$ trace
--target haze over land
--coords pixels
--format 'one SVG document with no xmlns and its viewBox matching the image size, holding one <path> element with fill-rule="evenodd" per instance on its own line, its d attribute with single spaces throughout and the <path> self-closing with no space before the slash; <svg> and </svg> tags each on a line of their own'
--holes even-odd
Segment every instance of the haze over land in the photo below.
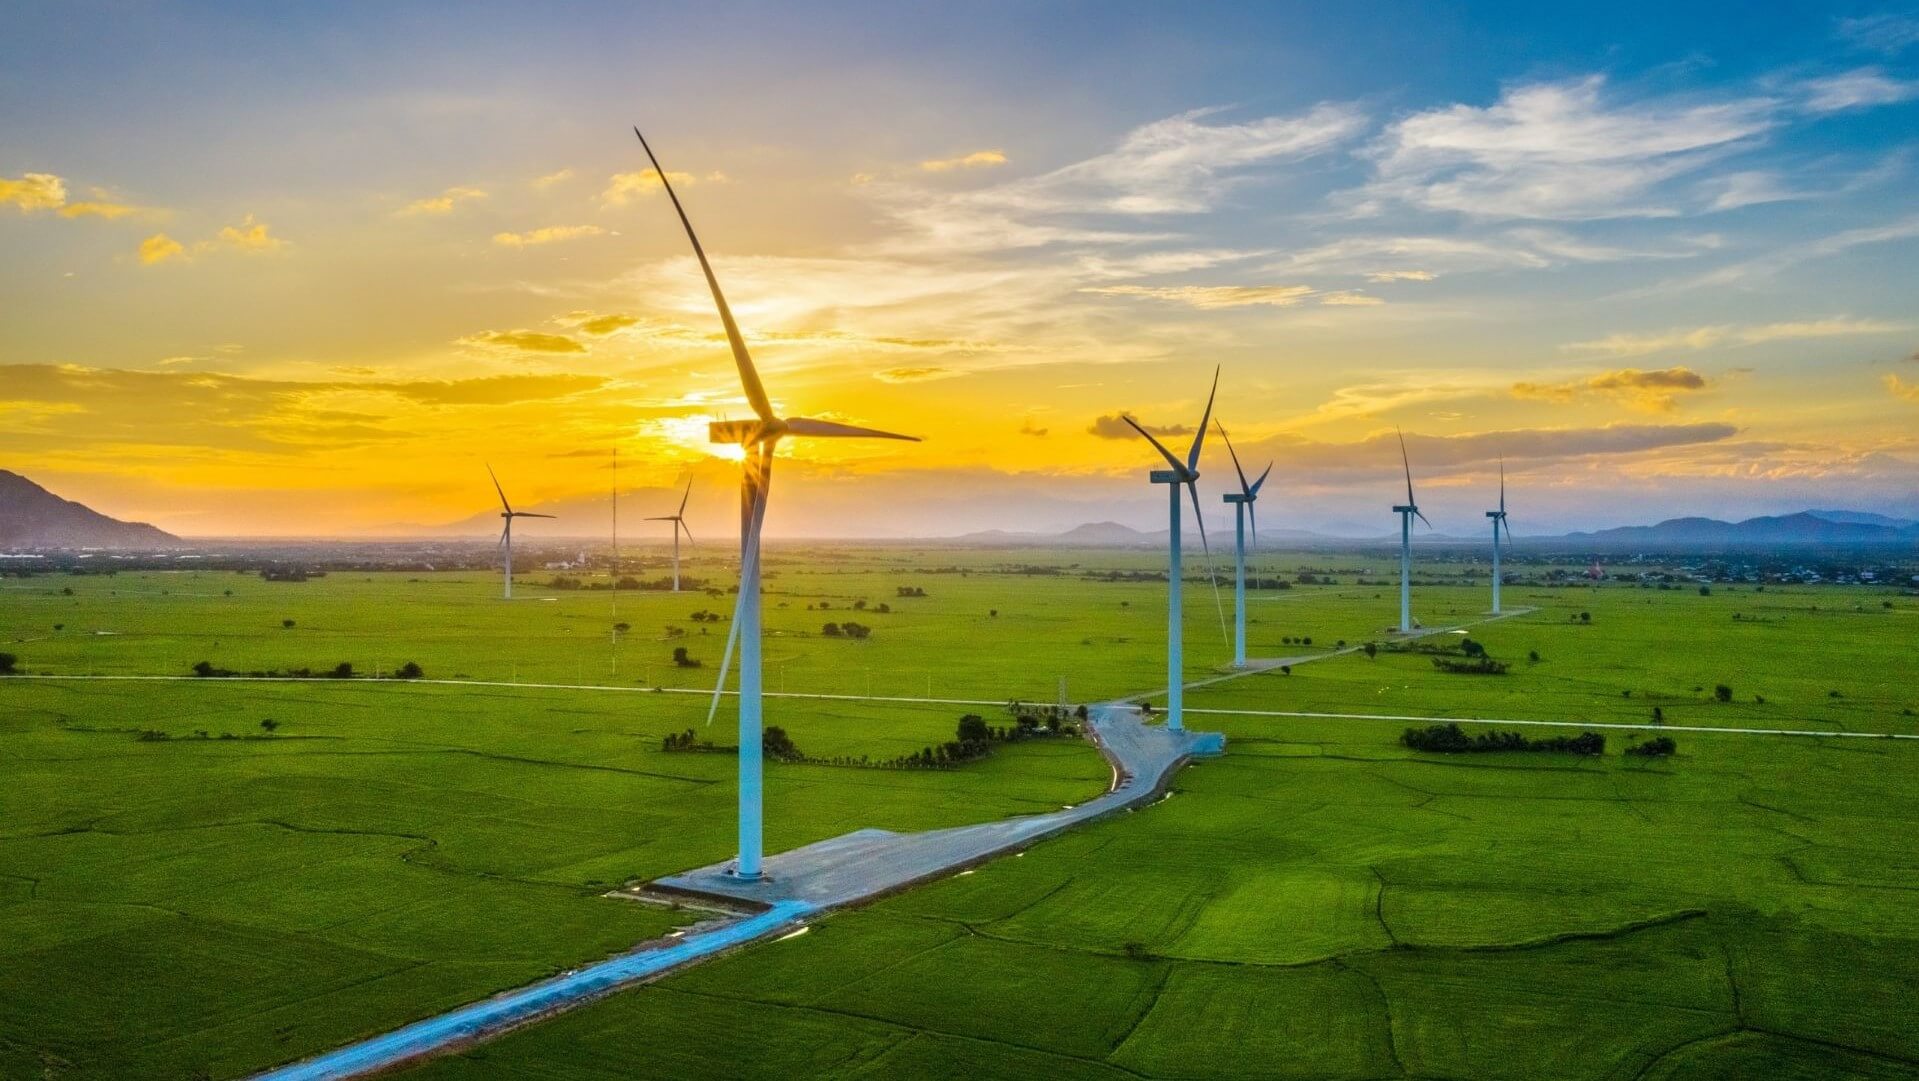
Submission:
<svg viewBox="0 0 1919 1081">
<path fill-rule="evenodd" d="M 642 123 L 680 182 L 782 408 L 914 431 L 923 446 L 818 446 L 783 468 L 771 535 L 949 535 L 983 529 L 1053 532 L 1104 519 L 1149 526 L 1158 509 L 1140 474 L 1152 464 L 1116 419 L 1189 424 L 1212 364 L 1225 365 L 1223 417 L 1247 458 L 1278 458 L 1267 525 L 1333 532 L 1391 518 L 1395 425 L 1406 428 L 1426 511 L 1442 533 L 1475 534 L 1503 453 L 1521 534 L 1842 507 L 1919 517 L 1919 329 L 1911 304 L 1919 228 L 1911 147 L 1919 79 L 1906 15 L 1780 5 L 1745 11 L 1511 9 L 1494 21 L 1405 11 L 1386 24 L 1333 11 L 1008 6 L 898 15 L 884 7 L 801 12 L 754 5 L 659 13 L 609 6 L 553 16 L 486 5 L 296 16 L 274 9 L 77 7 L 16 11 L 0 60 L 0 134 L 0 283 L 11 303 L 0 341 L 0 456 L 55 491 L 181 535 L 376 534 L 487 510 L 487 457 L 527 505 L 597 497 L 617 445 L 627 480 L 661 494 L 694 470 L 693 528 L 730 532 L 734 471 L 705 445 L 705 421 L 746 412 L 702 284 L 627 127 Z M 1209 485 L 1231 468 L 1209 447 Z"/>
</svg>

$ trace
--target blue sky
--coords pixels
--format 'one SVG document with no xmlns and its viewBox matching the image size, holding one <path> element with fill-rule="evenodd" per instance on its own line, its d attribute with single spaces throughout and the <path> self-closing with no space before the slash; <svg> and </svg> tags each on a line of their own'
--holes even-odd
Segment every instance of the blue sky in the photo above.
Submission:
<svg viewBox="0 0 1919 1081">
<path fill-rule="evenodd" d="M 936 532 L 1154 518 L 1132 475 L 1150 464 L 1098 423 L 1125 411 L 1170 428 L 1198 417 L 1197 385 L 1217 362 L 1237 442 L 1276 470 L 1296 526 L 1364 525 L 1390 488 L 1392 428 L 1405 428 L 1449 527 L 1469 529 L 1500 454 L 1553 530 L 1695 512 L 1736 516 L 1831 503 L 1919 515 L 1919 320 L 1914 310 L 1919 9 L 1880 6 L 975 4 L 923 10 L 897 5 L 71 5 L 17 10 L 0 51 L 0 286 L 16 304 L 0 336 L 4 459 L 60 489 L 189 532 L 299 532 L 460 518 L 481 453 L 516 453 L 530 462 L 611 445 L 656 468 L 650 489 L 705 470 L 721 509 L 727 469 L 695 444 L 704 417 L 739 407 L 686 251 L 625 132 L 641 122 L 677 175 L 777 392 L 804 409 L 903 422 L 931 437 L 923 452 L 800 451 L 790 473 L 818 510 L 776 509 L 775 531 Z M 579 499 L 603 480 L 546 466 L 527 470 L 539 499 Z"/>
</svg>

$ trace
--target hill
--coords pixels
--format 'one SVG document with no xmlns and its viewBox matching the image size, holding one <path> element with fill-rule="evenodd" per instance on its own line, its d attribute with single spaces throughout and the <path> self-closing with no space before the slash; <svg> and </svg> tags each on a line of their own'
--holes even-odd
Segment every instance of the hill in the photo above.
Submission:
<svg viewBox="0 0 1919 1081">
<path fill-rule="evenodd" d="M 1595 547 L 1674 548 L 1821 545 L 1847 546 L 1912 543 L 1919 540 L 1919 526 L 1897 523 L 1897 518 L 1880 521 L 1837 520 L 1855 516 L 1848 512 L 1803 512 L 1791 515 L 1759 517 L 1734 523 L 1700 517 L 1671 519 L 1649 526 L 1623 527 L 1584 533 L 1570 533 L 1555 539 L 1571 544 Z M 1879 518 L 1858 513 L 1857 518 Z"/>
<path fill-rule="evenodd" d="M 180 539 L 149 524 L 122 521 L 97 512 L 77 502 L 63 499 L 23 476 L 0 469 L 0 548 L 12 549 L 67 548 L 149 548 L 181 545 Z"/>
</svg>

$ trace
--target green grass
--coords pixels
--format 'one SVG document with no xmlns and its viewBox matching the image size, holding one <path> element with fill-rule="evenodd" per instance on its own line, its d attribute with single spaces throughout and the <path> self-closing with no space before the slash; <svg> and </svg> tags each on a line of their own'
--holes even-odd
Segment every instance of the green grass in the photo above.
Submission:
<svg viewBox="0 0 1919 1081">
<path fill-rule="evenodd" d="M 417 1071 L 421 1077 L 996 1076 L 1556 1077 L 1919 1076 L 1907 1005 L 1919 989 L 1919 792 L 1914 743 L 1678 733 L 1680 756 L 1656 763 L 1621 758 L 1622 732 L 1597 762 L 1531 755 L 1439 759 L 1399 749 L 1395 722 L 1220 715 L 1193 722 L 1228 731 L 1230 755 L 1182 773 L 1169 800 L 602 1003 Z M 524 581 L 511 605 L 484 574 L 336 575 L 299 584 L 204 572 L 0 581 L 0 644 L 32 672 L 179 675 L 198 659 L 234 669 L 422 664 L 430 677 L 624 685 L 634 692 L 355 683 L 0 683 L 0 1077 L 234 1077 L 621 949 L 688 917 L 602 896 L 612 886 L 722 859 L 732 852 L 732 758 L 659 752 L 661 735 L 704 722 L 704 699 L 637 688 L 707 685 L 726 629 L 686 619 L 695 609 L 730 611 L 730 596 L 622 595 L 617 646 L 606 593 L 547 593 Z M 1659 590 L 1510 588 L 1507 603 L 1541 610 L 1472 631 L 1512 672 L 1500 677 L 1445 675 L 1414 654 L 1351 655 L 1193 690 L 1192 707 L 1644 723 L 1657 704 L 1671 724 L 1919 732 L 1914 600 L 1865 589 Z M 1083 581 L 1079 571 L 1153 567 L 1150 554 L 877 550 L 783 552 L 769 563 L 768 689 L 994 699 L 1135 694 L 1163 683 L 1163 585 Z M 1060 806 L 1105 785 L 1104 762 L 1080 744 L 1034 744 L 943 774 L 773 766 L 768 782 L 769 851 L 867 826 L 917 830 Z M 810 753 L 889 757 L 950 737 L 959 708 L 774 699 L 768 715 Z M 1393 612 L 1390 589 L 1302 586 L 1253 603 L 1253 654 L 1298 656 L 1376 637 Z M 1188 583 L 1188 675 L 1205 676 L 1224 653 L 1207 587 Z M 1427 623 L 1476 618 L 1485 590 L 1435 586 L 1417 595 Z M 876 628 L 865 643 L 818 637 L 818 623 L 852 617 Z M 708 665 L 684 671 L 666 661 L 678 644 Z M 1032 561 L 1060 564 L 1059 576 L 1011 572 Z M 843 611 L 860 597 L 893 613 Z"/>
</svg>

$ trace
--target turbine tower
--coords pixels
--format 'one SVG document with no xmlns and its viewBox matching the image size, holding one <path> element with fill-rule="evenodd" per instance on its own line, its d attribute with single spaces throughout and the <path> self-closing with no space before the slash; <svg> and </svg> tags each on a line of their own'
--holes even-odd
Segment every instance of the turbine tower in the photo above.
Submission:
<svg viewBox="0 0 1919 1081">
<path fill-rule="evenodd" d="M 499 516 L 504 520 L 504 528 L 499 543 L 503 553 L 503 599 L 510 600 L 512 596 L 513 570 L 512 543 L 512 523 L 515 518 L 536 518 L 553 519 L 554 515 L 514 511 L 489 463 L 487 467 L 501 501 L 502 510 Z"/>
<path fill-rule="evenodd" d="M 1216 392 L 1219 372 L 1217 366 L 1213 385 L 1202 420 L 1194 432 L 1194 438 L 1184 462 L 1174 455 L 1132 417 L 1122 414 L 1122 419 L 1150 442 L 1172 468 L 1151 471 L 1150 482 L 1169 486 L 1169 558 L 1167 727 L 1174 731 L 1183 730 L 1183 604 L 1181 514 L 1180 487 L 1184 486 L 1190 494 L 1195 516 L 1210 565 L 1210 548 L 1207 542 L 1196 487 L 1200 474 L 1197 467 Z M 1218 601 L 1215 582 L 1216 606 Z"/>
<path fill-rule="evenodd" d="M 1502 459 L 1499 466 L 1499 509 L 1485 512 L 1487 518 L 1492 519 L 1493 531 L 1492 575 L 1492 603 L 1491 612 L 1496 615 L 1501 613 L 1501 556 L 1502 534 L 1509 544 L 1510 532 L 1506 527 L 1505 488 Z"/>
<path fill-rule="evenodd" d="M 1234 668 L 1246 667 L 1246 610 L 1245 585 L 1247 526 L 1250 518 L 1254 548 L 1257 546 L 1256 501 L 1261 488 L 1269 476 L 1272 466 L 1270 462 L 1258 479 L 1249 484 L 1223 425 L 1215 422 L 1229 450 L 1240 484 L 1240 492 L 1223 494 L 1222 501 L 1235 506 L 1236 522 L 1236 550 L 1234 591 L 1236 616 L 1234 639 Z"/>
<path fill-rule="evenodd" d="M 673 582 L 672 591 L 676 593 L 681 591 L 680 553 L 680 536 L 683 531 L 689 544 L 694 542 L 689 528 L 685 526 L 683 515 L 689 499 L 693 480 L 689 477 L 687 487 L 678 511 L 673 515 L 648 517 L 647 521 L 668 521 L 674 523 L 673 532 Z"/>
<path fill-rule="evenodd" d="M 803 417 L 777 417 L 708 260 L 665 171 L 636 127 L 635 132 L 682 224 L 709 287 L 733 355 L 744 393 L 756 417 L 748 421 L 720 421 L 709 424 L 709 439 L 715 443 L 740 445 L 744 451 L 741 496 L 741 562 L 739 592 L 712 707 L 716 710 L 736 641 L 740 655 L 738 700 L 739 768 L 738 853 L 733 872 L 740 879 L 755 880 L 762 877 L 762 707 L 760 561 L 761 532 L 766 510 L 776 443 L 784 436 L 888 439 L 918 441 L 915 437 Z"/>
<path fill-rule="evenodd" d="M 1411 536 L 1412 521 L 1416 517 L 1431 529 L 1431 524 L 1419 510 L 1414 494 L 1409 462 L 1402 433 L 1397 431 L 1407 487 L 1406 503 L 1392 508 L 1401 518 L 1400 602 L 1399 633 L 1409 634 L 1413 628 L 1410 612 Z"/>
</svg>

